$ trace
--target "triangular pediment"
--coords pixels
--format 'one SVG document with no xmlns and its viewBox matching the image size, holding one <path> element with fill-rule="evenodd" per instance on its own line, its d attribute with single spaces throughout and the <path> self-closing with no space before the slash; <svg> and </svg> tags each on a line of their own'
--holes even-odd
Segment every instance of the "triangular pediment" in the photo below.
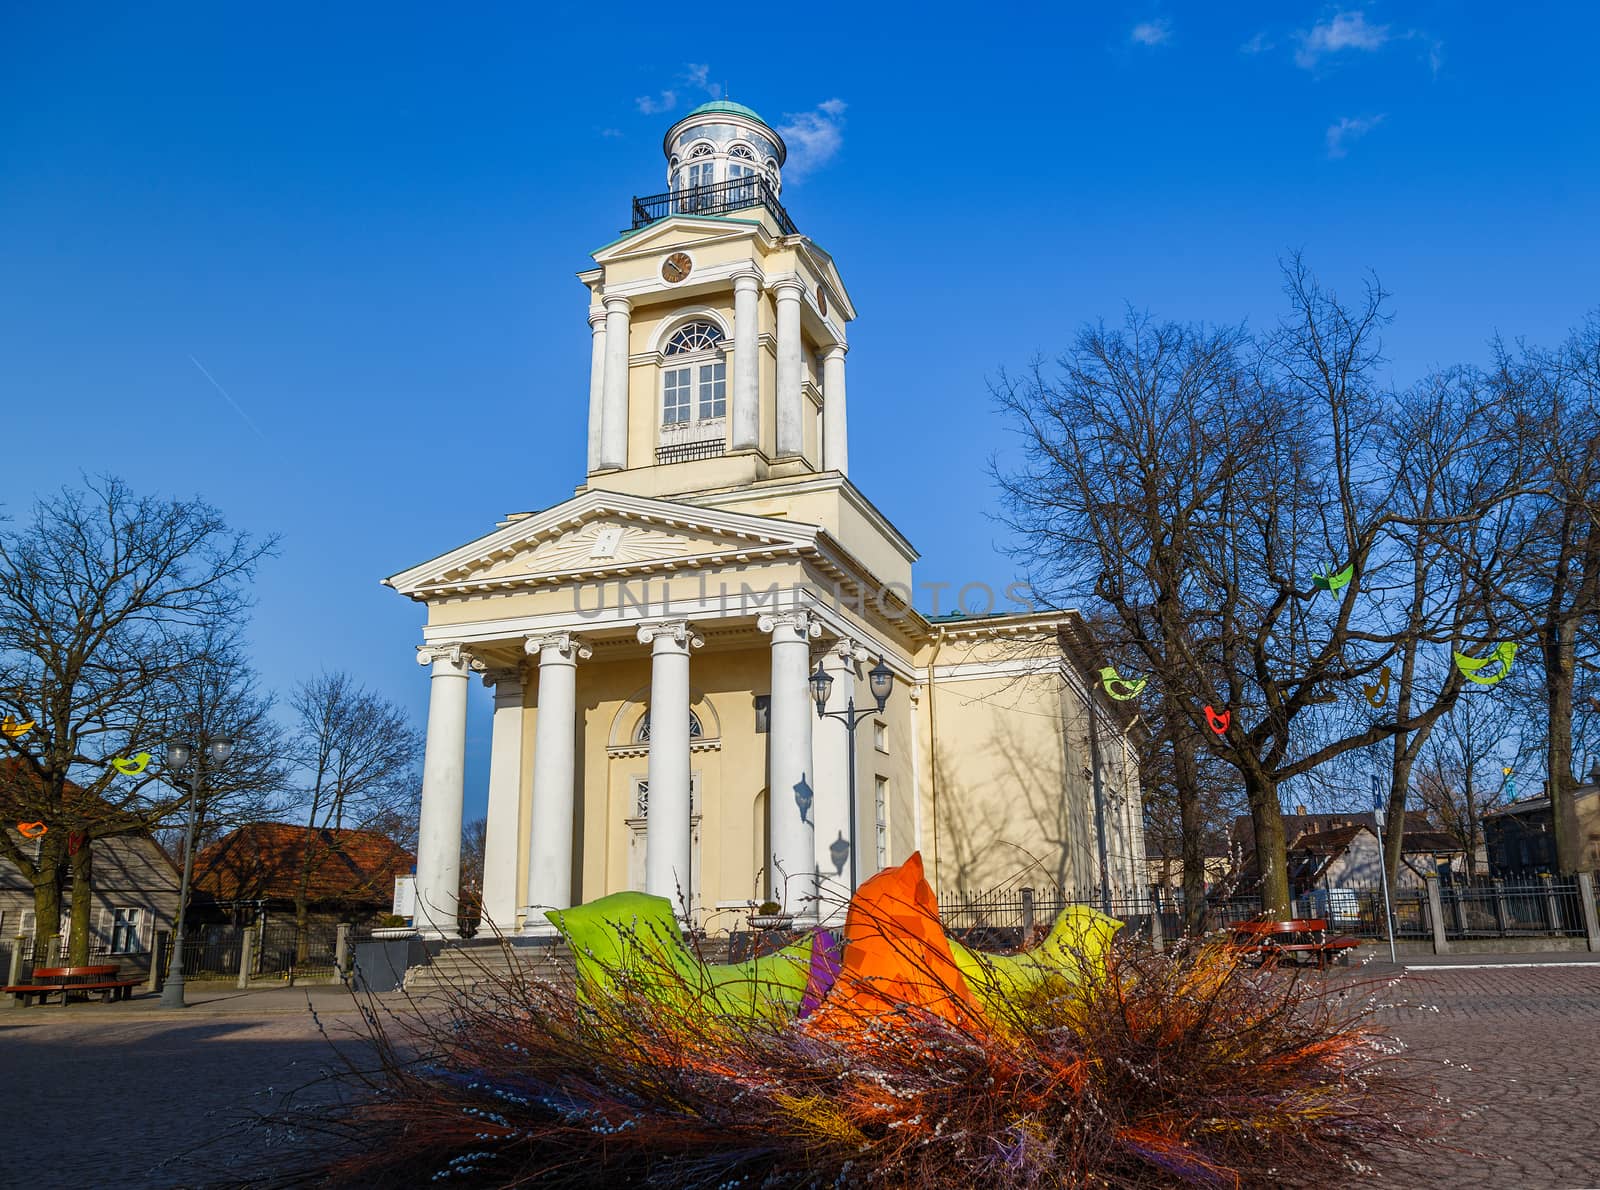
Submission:
<svg viewBox="0 0 1600 1190">
<path fill-rule="evenodd" d="M 816 526 L 611 493 L 590 492 L 547 510 L 513 519 L 489 535 L 385 580 L 388 585 L 414 598 L 549 584 L 749 561 L 813 551 L 820 530 Z"/>
<path fill-rule="evenodd" d="M 758 217 L 677 215 L 658 220 L 595 251 L 592 255 L 598 265 L 662 251 L 675 247 L 755 238 L 771 239 Z"/>
</svg>

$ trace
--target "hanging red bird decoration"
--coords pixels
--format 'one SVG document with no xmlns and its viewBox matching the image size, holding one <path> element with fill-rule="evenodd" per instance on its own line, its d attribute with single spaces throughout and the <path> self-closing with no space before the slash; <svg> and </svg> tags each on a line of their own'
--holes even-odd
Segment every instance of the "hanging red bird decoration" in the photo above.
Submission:
<svg viewBox="0 0 1600 1190">
<path fill-rule="evenodd" d="M 1204 709 L 1210 727 L 1216 735 L 1223 736 L 1227 731 L 1231 722 L 1231 711 L 1225 710 L 1219 713 L 1209 705 L 1205 705 Z"/>
</svg>

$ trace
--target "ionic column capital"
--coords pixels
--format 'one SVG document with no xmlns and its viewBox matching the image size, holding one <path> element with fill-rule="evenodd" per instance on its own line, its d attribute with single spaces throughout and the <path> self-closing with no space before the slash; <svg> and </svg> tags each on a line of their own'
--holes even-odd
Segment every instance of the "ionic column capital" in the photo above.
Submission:
<svg viewBox="0 0 1600 1190">
<path fill-rule="evenodd" d="M 637 630 L 637 638 L 640 643 L 650 644 L 654 647 L 668 641 L 682 649 L 699 648 L 704 646 L 704 639 L 686 620 L 670 620 L 666 621 L 652 621 L 640 624 Z"/>
<path fill-rule="evenodd" d="M 775 643 L 783 639 L 806 641 L 820 636 L 822 631 L 821 625 L 811 611 L 798 609 L 764 614 L 757 619 L 758 631 L 773 635 Z"/>
<path fill-rule="evenodd" d="M 840 663 L 847 665 L 865 659 L 868 655 L 868 651 L 860 642 L 848 637 L 841 637 L 828 646 L 827 651 L 837 658 Z"/>
<path fill-rule="evenodd" d="M 459 641 L 435 644 L 425 644 L 417 646 L 417 663 L 422 666 L 436 665 L 436 672 L 456 673 L 463 677 L 469 672 L 485 672 L 487 667 L 483 662 L 472 656 L 467 647 Z"/>
<path fill-rule="evenodd" d="M 631 310 L 631 300 L 624 296 L 609 296 L 604 298 L 604 308 L 607 313 L 617 313 L 628 314 Z"/>
<path fill-rule="evenodd" d="M 592 649 L 584 639 L 572 633 L 564 631 L 529 636 L 524 639 L 524 651 L 530 656 L 537 658 L 541 667 L 548 664 L 575 664 L 577 660 L 587 660 L 592 654 Z"/>
<path fill-rule="evenodd" d="M 594 334 L 603 333 L 607 312 L 603 305 L 596 307 L 591 307 L 588 313 L 588 321 Z"/>
<path fill-rule="evenodd" d="M 498 690 L 500 686 L 515 687 L 520 691 L 523 681 L 523 674 L 520 668 L 512 667 L 488 668 L 482 675 L 482 681 L 485 687 Z"/>
</svg>

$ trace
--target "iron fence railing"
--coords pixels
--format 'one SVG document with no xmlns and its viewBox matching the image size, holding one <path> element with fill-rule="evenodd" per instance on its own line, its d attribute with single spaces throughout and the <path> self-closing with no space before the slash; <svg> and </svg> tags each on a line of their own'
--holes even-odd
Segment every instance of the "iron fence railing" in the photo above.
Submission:
<svg viewBox="0 0 1600 1190">
<path fill-rule="evenodd" d="M 775 191 L 765 178 L 759 175 L 750 175 L 704 186 L 690 187 L 649 196 L 636 196 L 632 203 L 632 227 L 636 229 L 673 214 L 720 215 L 760 205 L 770 213 L 786 236 L 798 234 L 796 226 L 778 199 Z"/>
<path fill-rule="evenodd" d="M 939 894 L 940 916 L 947 931 L 955 937 L 994 949 L 1021 945 L 1030 933 L 1046 931 L 1064 907 L 1077 904 L 1106 910 L 1128 924 L 1130 932 L 1149 935 L 1155 927 L 1165 939 L 1183 934 L 1185 915 L 1182 895 L 1152 887 L 1147 895 L 1118 892 L 1106 900 L 1096 891 L 1060 894 L 1010 886 L 1004 889 Z M 1448 939 L 1582 936 L 1585 931 L 1580 885 L 1576 879 L 1544 879 L 1531 883 L 1452 884 L 1438 890 L 1444 930 Z M 1386 936 L 1382 889 L 1348 886 L 1336 889 L 1310 890 L 1295 899 L 1295 915 L 1325 919 L 1331 931 L 1374 939 Z M 1397 939 L 1427 940 L 1433 937 L 1433 913 L 1426 888 L 1391 889 L 1389 904 Z M 1254 895 L 1206 899 L 1203 928 L 1212 932 L 1263 916 L 1262 900 Z"/>
</svg>

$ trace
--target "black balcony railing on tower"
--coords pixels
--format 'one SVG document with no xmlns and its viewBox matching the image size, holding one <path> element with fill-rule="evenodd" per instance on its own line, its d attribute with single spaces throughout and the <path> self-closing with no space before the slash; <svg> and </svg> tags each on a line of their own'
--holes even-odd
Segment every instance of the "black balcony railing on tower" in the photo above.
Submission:
<svg viewBox="0 0 1600 1190">
<path fill-rule="evenodd" d="M 771 214 L 785 234 L 798 234 L 798 230 L 765 178 L 759 175 L 727 179 L 719 183 L 643 197 L 635 196 L 632 203 L 632 228 L 637 229 L 673 214 L 716 215 L 761 206 Z"/>
</svg>

